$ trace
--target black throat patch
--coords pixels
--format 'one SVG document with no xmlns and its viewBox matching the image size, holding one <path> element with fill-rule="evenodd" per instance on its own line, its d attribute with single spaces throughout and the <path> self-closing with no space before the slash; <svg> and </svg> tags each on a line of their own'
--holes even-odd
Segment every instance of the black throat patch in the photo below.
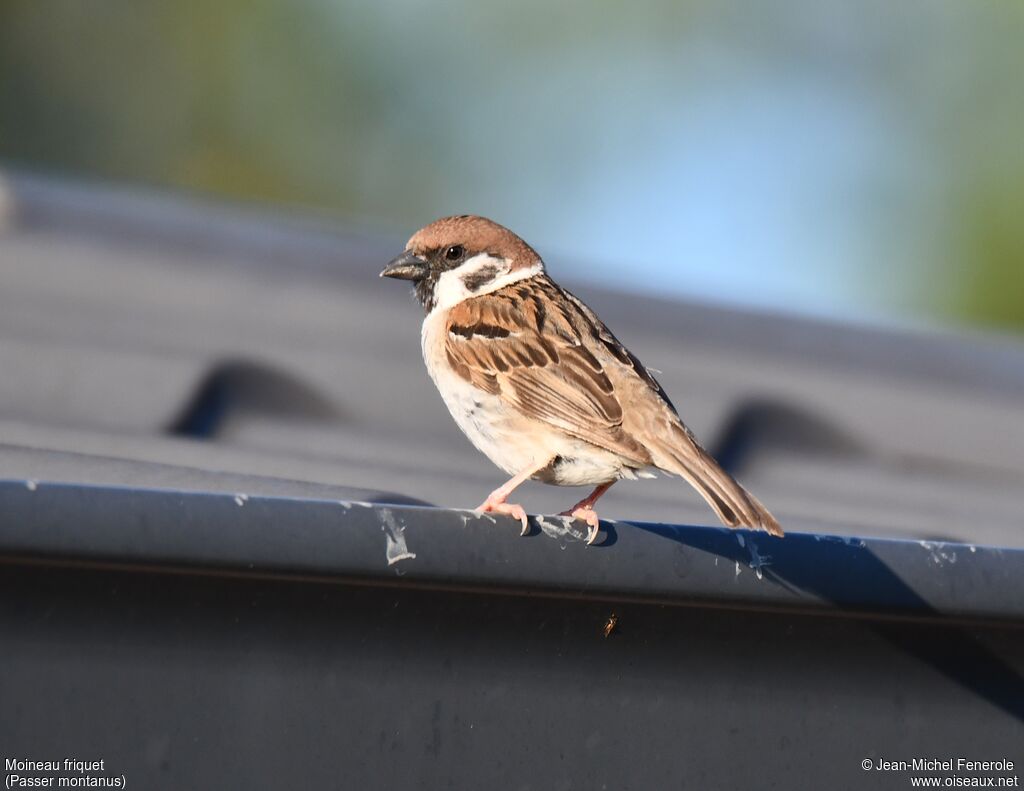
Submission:
<svg viewBox="0 0 1024 791">
<path fill-rule="evenodd" d="M 441 273 L 435 269 L 431 268 L 426 277 L 415 282 L 415 293 L 418 300 L 423 307 L 426 313 L 430 313 L 434 306 L 435 302 L 435 290 Z"/>
</svg>

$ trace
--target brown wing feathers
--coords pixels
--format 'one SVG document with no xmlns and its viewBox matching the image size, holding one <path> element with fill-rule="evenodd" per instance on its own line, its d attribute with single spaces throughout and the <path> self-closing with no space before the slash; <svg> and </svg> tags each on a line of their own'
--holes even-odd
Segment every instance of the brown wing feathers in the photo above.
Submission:
<svg viewBox="0 0 1024 791">
<path fill-rule="evenodd" d="M 566 310 L 546 310 L 534 288 L 556 287 L 544 278 L 534 278 L 529 286 L 518 284 L 458 304 L 450 311 L 445 353 L 457 374 L 489 392 L 498 392 L 529 415 L 581 439 L 621 455 L 640 468 L 652 462 L 644 448 L 622 431 L 622 409 L 610 380 L 598 358 L 584 345 L 579 324 L 583 317 Z"/>
<path fill-rule="evenodd" d="M 502 395 L 526 413 L 583 440 L 623 456 L 638 467 L 653 465 L 683 477 L 701 493 L 726 525 L 762 528 L 776 535 L 783 535 L 778 523 L 760 503 L 715 462 L 682 423 L 661 387 L 636 357 L 630 353 L 583 303 L 542 275 L 460 303 L 451 309 L 446 347 L 449 362 L 458 375 L 486 392 Z M 630 411 L 625 416 L 619 398 L 629 400 Z M 613 364 L 606 368 L 600 358 Z"/>
</svg>

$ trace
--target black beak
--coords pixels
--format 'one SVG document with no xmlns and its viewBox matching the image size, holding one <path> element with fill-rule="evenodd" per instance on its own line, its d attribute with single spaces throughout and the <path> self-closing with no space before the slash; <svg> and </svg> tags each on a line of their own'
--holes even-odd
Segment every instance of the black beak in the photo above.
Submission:
<svg viewBox="0 0 1024 791">
<path fill-rule="evenodd" d="M 381 272 L 379 276 L 405 280 L 416 281 L 424 279 L 428 273 L 428 263 L 408 250 L 392 260 Z"/>
</svg>

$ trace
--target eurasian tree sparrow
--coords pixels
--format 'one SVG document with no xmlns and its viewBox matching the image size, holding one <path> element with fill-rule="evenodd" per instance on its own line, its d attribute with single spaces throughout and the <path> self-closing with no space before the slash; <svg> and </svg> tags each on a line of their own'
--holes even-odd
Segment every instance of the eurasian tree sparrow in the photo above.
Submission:
<svg viewBox="0 0 1024 791">
<path fill-rule="evenodd" d="M 588 523 L 588 544 L 595 540 L 600 524 L 593 504 L 620 478 L 652 477 L 651 468 L 682 476 L 704 497 L 725 525 L 760 528 L 780 537 L 784 533 L 772 515 L 707 453 L 680 419 L 665 392 L 644 365 L 626 349 L 584 303 L 549 279 L 539 255 L 513 232 L 485 218 L 465 215 L 442 218 L 414 234 L 401 254 L 382 271 L 380 276 L 410 280 L 427 314 L 422 326 L 422 352 L 429 373 L 458 426 L 478 449 L 513 478 L 492 493 L 477 510 L 512 515 L 528 529 L 525 509 L 506 500 L 514 489 L 529 478 L 563 486 L 597 486 L 592 493 L 564 514 Z"/>
</svg>

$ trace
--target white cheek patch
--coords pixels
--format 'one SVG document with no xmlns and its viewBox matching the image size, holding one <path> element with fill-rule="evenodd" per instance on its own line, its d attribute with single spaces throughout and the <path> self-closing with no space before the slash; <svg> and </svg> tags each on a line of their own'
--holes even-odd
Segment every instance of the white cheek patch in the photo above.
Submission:
<svg viewBox="0 0 1024 791">
<path fill-rule="evenodd" d="M 434 310 L 442 310 L 450 308 L 468 298 L 492 292 L 514 282 L 540 273 L 543 269 L 540 264 L 531 268 L 509 272 L 510 264 L 509 260 L 482 253 L 469 259 L 459 266 L 441 274 L 434 292 Z"/>
<path fill-rule="evenodd" d="M 509 261 L 483 253 L 474 256 L 455 268 L 442 273 L 435 289 L 435 309 L 449 308 L 469 297 L 484 292 L 488 285 L 474 285 L 474 281 L 477 277 L 486 278 L 489 272 L 493 272 L 489 282 L 507 273 L 509 266 Z M 475 287 L 468 287 L 467 282 Z"/>
</svg>

